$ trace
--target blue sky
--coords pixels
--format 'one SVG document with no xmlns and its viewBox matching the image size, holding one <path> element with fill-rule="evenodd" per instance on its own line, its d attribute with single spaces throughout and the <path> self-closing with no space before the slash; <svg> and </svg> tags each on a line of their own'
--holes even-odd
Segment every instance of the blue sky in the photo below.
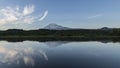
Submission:
<svg viewBox="0 0 120 68">
<path fill-rule="evenodd" d="M 50 23 L 55 23 L 63 26 L 75 28 L 99 28 L 104 27 L 119 28 L 120 26 L 120 0 L 0 0 L 0 28 L 1 30 L 6 29 L 16 28 L 23 29 L 36 29 L 41 28 L 49 24 Z"/>
</svg>

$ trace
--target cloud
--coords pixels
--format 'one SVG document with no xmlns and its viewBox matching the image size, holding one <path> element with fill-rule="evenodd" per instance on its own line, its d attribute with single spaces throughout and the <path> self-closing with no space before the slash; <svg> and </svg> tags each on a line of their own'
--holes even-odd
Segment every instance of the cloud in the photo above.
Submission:
<svg viewBox="0 0 120 68">
<path fill-rule="evenodd" d="M 34 5 L 30 6 L 29 4 L 29 6 L 25 6 L 23 12 L 24 15 L 26 15 L 30 14 L 34 12 Z"/>
<path fill-rule="evenodd" d="M 32 24 L 34 21 L 35 23 L 35 18 L 33 17 L 26 17 L 23 19 L 23 23 Z"/>
<path fill-rule="evenodd" d="M 90 19 L 97 18 L 103 16 L 103 14 L 95 14 L 97 15 L 89 16 L 88 19 Z"/>
<path fill-rule="evenodd" d="M 31 24 L 35 22 L 44 20 L 44 18 L 48 15 L 48 11 L 45 11 L 43 16 L 41 17 L 40 18 L 38 14 L 38 16 L 33 16 L 33 14 L 35 10 L 34 8 L 36 7 L 33 5 L 28 5 L 30 6 L 25 6 L 22 11 L 21 7 L 17 6 L 13 8 L 12 7 L 8 7 L 1 9 L 0 10 L 0 25 L 9 24 L 23 24 L 23 23 L 27 24 Z"/>
<path fill-rule="evenodd" d="M 18 12 L 16 15 L 16 12 L 9 7 L 5 8 L 7 9 L 1 9 L 0 12 L 0 18 L 1 16 L 0 20 L 0 24 L 5 24 L 7 22 L 13 22 L 19 19 L 17 18 Z"/>
<path fill-rule="evenodd" d="M 41 21 L 45 19 L 48 14 L 48 10 L 46 11 L 45 11 L 43 16 L 39 19 Z"/>
</svg>

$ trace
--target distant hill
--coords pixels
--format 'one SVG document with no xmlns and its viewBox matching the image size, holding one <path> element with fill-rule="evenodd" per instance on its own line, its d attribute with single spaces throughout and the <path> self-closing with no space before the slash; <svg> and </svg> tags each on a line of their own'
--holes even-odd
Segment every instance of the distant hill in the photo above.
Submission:
<svg viewBox="0 0 120 68">
<path fill-rule="evenodd" d="M 56 30 L 67 30 L 71 28 L 61 26 L 53 23 L 51 24 L 50 24 L 44 27 L 43 29 Z"/>
</svg>

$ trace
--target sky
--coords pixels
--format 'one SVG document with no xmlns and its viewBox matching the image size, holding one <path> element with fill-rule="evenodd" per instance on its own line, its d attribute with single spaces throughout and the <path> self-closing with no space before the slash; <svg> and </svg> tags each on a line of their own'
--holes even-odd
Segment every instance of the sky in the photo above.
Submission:
<svg viewBox="0 0 120 68">
<path fill-rule="evenodd" d="M 120 0 L 0 0 L 0 30 L 13 29 L 23 29 L 27 30 L 32 29 L 37 29 L 42 28 L 47 25 L 51 23 L 53 23 L 67 27 L 76 28 L 91 28 L 89 29 L 98 28 L 106 27 L 115 28 L 120 28 Z"/>
</svg>

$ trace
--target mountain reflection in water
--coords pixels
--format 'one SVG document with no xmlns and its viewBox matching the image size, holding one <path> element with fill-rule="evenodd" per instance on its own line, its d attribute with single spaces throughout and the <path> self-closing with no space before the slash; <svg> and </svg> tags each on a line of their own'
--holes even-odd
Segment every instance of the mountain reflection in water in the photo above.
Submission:
<svg viewBox="0 0 120 68">
<path fill-rule="evenodd" d="M 52 47 L 56 47 L 66 44 L 71 42 L 68 41 L 47 41 L 49 42 L 44 42 L 47 46 Z"/>
</svg>

